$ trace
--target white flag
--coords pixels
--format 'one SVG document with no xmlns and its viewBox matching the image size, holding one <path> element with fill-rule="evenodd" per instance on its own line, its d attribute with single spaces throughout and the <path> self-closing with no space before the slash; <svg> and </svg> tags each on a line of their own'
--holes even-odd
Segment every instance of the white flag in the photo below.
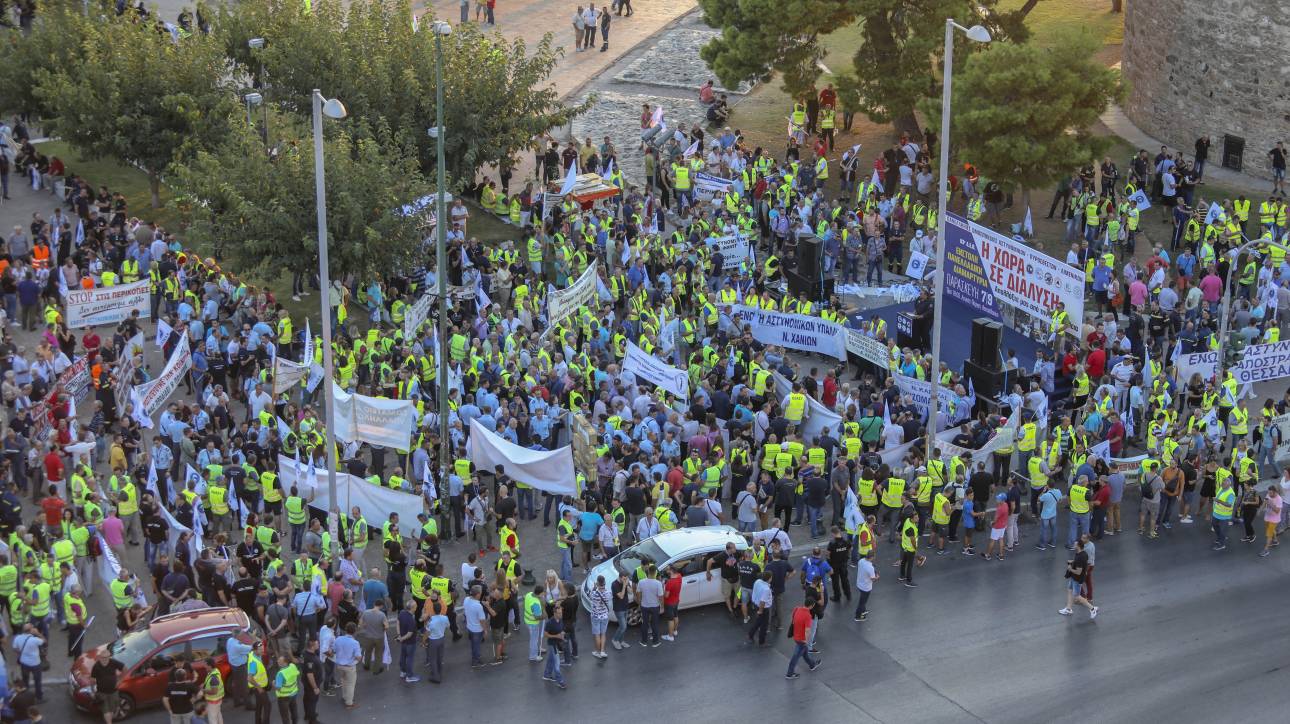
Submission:
<svg viewBox="0 0 1290 724">
<path fill-rule="evenodd" d="M 602 174 L 602 179 L 607 182 L 611 181 L 614 166 L 614 162 L 613 158 L 610 158 L 607 163 L 604 171 Z"/>
<path fill-rule="evenodd" d="M 663 115 L 664 111 L 661 106 L 657 106 L 652 114 L 650 122 L 650 127 L 658 127 L 663 121 Z"/>
<path fill-rule="evenodd" d="M 84 242 L 85 237 L 83 220 L 78 220 L 78 222 L 75 234 L 75 243 L 76 247 L 81 246 Z"/>
<path fill-rule="evenodd" d="M 145 489 L 153 494 L 159 501 L 161 497 L 158 485 L 158 476 L 156 470 L 155 461 L 150 460 L 147 478 L 145 482 Z"/>
<path fill-rule="evenodd" d="M 1216 220 L 1219 221 L 1223 220 L 1225 216 L 1223 209 L 1217 202 L 1211 202 L 1211 205 L 1208 210 L 1205 221 L 1207 225 L 1214 223 Z"/>
<path fill-rule="evenodd" d="M 306 316 L 306 325 L 304 347 L 301 362 L 304 364 L 310 364 L 314 356 L 313 339 L 310 327 L 310 320 Z"/>
<path fill-rule="evenodd" d="M 575 187 L 577 182 L 577 163 L 575 159 L 570 165 L 560 193 L 561 196 L 571 193 Z"/>
<path fill-rule="evenodd" d="M 695 140 L 684 152 L 683 155 L 685 158 L 689 158 L 699 151 L 699 141 Z"/>
<path fill-rule="evenodd" d="M 157 320 L 157 326 L 155 343 L 158 348 L 164 348 L 166 342 L 169 338 L 173 331 L 172 327 L 163 319 Z"/>
<path fill-rule="evenodd" d="M 1028 238 L 1034 238 L 1034 229 L 1031 208 L 1027 206 L 1025 218 L 1023 224 L 1023 231 Z"/>
<path fill-rule="evenodd" d="M 877 188 L 880 193 L 886 191 L 880 179 L 877 169 L 875 168 L 873 171 L 870 182 L 872 188 Z"/>
</svg>

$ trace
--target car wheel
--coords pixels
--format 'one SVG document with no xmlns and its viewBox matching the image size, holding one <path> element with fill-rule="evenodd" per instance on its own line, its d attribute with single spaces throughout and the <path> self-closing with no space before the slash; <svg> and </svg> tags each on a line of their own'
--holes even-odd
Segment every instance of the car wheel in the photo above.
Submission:
<svg viewBox="0 0 1290 724">
<path fill-rule="evenodd" d="M 132 696 L 121 692 L 118 696 L 118 702 L 116 712 L 113 717 L 114 721 L 118 721 L 126 719 L 134 713 L 136 704 Z"/>
</svg>

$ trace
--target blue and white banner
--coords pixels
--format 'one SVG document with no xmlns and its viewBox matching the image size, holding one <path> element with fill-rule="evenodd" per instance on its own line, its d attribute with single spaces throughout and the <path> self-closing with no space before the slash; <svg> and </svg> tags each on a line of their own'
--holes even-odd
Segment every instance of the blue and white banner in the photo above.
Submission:
<svg viewBox="0 0 1290 724">
<path fill-rule="evenodd" d="M 1129 201 L 1133 202 L 1139 211 L 1144 211 L 1152 207 L 1147 194 L 1142 190 L 1140 189 L 1128 197 Z"/>
<path fill-rule="evenodd" d="M 638 384 L 647 384 L 656 386 L 683 400 L 689 400 L 689 380 L 685 371 L 667 364 L 628 341 L 626 354 L 622 364 L 622 372 L 633 374 Z"/>
<path fill-rule="evenodd" d="M 700 172 L 694 174 L 694 189 L 697 196 L 704 197 L 723 196 L 733 187 L 734 183 L 732 180 L 723 178 Z"/>
<path fill-rule="evenodd" d="M 1241 360 L 1231 371 L 1238 385 L 1274 380 L 1290 376 L 1290 341 L 1275 342 L 1277 343 L 1255 345 L 1246 348 Z"/>
<path fill-rule="evenodd" d="M 949 297 L 966 305 L 974 312 L 1002 321 L 998 305 L 1005 304 L 1038 319 L 1048 320 L 1059 301 L 1063 303 L 1070 320 L 1082 320 L 1084 305 L 1084 276 L 1082 271 L 1015 240 L 952 213 L 947 213 L 945 228 L 947 233 L 945 290 Z M 1072 330 L 1078 334 L 1078 324 Z"/>
<path fill-rule="evenodd" d="M 553 291 L 548 295 L 548 323 L 553 326 L 573 314 L 579 307 L 592 303 L 597 297 L 598 263 L 593 262 L 581 276 L 567 288 Z"/>
<path fill-rule="evenodd" d="M 1194 373 L 1199 373 L 1202 380 L 1210 380 L 1216 375 L 1218 353 L 1214 351 L 1206 351 L 1178 355 L 1174 361 L 1176 377 L 1179 385 L 1186 386 Z"/>
<path fill-rule="evenodd" d="M 785 313 L 745 306 L 733 306 L 734 321 L 741 326 L 748 325 L 754 339 L 764 343 L 803 351 L 819 353 L 842 360 L 846 360 L 847 332 L 845 327 L 816 317 Z"/>
<path fill-rule="evenodd" d="M 737 268 L 750 257 L 750 245 L 748 236 L 740 234 L 717 237 L 716 242 L 717 251 L 722 254 L 723 270 L 728 271 Z"/>
</svg>

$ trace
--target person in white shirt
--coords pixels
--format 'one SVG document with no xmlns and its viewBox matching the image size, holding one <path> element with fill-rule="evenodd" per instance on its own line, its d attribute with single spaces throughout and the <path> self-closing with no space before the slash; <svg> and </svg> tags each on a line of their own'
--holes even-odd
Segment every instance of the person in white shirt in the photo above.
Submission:
<svg viewBox="0 0 1290 724">
<path fill-rule="evenodd" d="M 781 549 L 786 556 L 790 554 L 792 546 L 791 540 L 788 534 L 782 527 L 782 522 L 778 517 L 771 520 L 769 528 L 759 531 L 743 534 L 753 542 L 759 541 L 765 544 L 769 548 L 772 542 L 777 541 L 781 544 Z"/>
<path fill-rule="evenodd" d="M 642 541 L 657 535 L 660 531 L 659 523 L 655 517 L 653 508 L 646 508 L 645 513 L 638 521 L 635 532 L 637 542 Z"/>
<path fill-rule="evenodd" d="M 773 594 L 770 583 L 772 576 L 771 572 L 763 571 L 755 582 L 752 589 L 751 602 L 755 611 L 753 618 L 753 623 L 747 634 L 746 644 L 752 644 L 755 635 L 759 646 L 767 646 L 766 638 L 769 625 L 770 612 L 773 605 Z"/>
<path fill-rule="evenodd" d="M 596 533 L 606 560 L 617 554 L 619 546 L 619 536 L 616 525 L 609 518 L 605 518 Z"/>
<path fill-rule="evenodd" d="M 859 622 L 867 620 L 867 601 L 872 590 L 874 582 L 880 578 L 874 567 L 872 561 L 874 553 L 871 549 L 865 556 L 861 558 L 857 566 L 856 578 L 859 595 L 853 620 Z"/>
</svg>

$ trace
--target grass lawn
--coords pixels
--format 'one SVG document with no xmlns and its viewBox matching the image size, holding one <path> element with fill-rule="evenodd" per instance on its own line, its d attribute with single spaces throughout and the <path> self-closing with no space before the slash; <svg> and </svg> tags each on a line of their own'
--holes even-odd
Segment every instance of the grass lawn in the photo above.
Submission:
<svg viewBox="0 0 1290 724">
<path fill-rule="evenodd" d="M 1041 45 L 1051 44 L 1055 35 L 1060 31 L 1073 26 L 1089 31 L 1109 45 L 1118 44 L 1123 41 L 1123 13 L 1110 13 L 1110 3 L 1106 0 L 1042 0 L 1027 15 L 1026 24 L 1032 33 L 1032 42 Z M 999 11 L 1015 10 L 1025 4 L 1025 0 L 999 0 Z"/>
<path fill-rule="evenodd" d="M 63 159 L 69 175 L 74 174 L 84 177 L 96 188 L 104 184 L 113 192 L 120 191 L 126 197 L 129 215 L 150 221 L 155 220 L 161 225 L 168 228 L 179 228 L 179 214 L 175 209 L 167 207 L 156 209 L 151 208 L 151 199 L 147 176 L 138 169 L 110 160 L 88 160 L 83 158 L 64 141 L 47 141 L 39 144 L 41 151 L 50 156 L 57 156 Z M 160 194 L 163 205 L 170 201 L 170 192 L 163 183 Z"/>
</svg>

